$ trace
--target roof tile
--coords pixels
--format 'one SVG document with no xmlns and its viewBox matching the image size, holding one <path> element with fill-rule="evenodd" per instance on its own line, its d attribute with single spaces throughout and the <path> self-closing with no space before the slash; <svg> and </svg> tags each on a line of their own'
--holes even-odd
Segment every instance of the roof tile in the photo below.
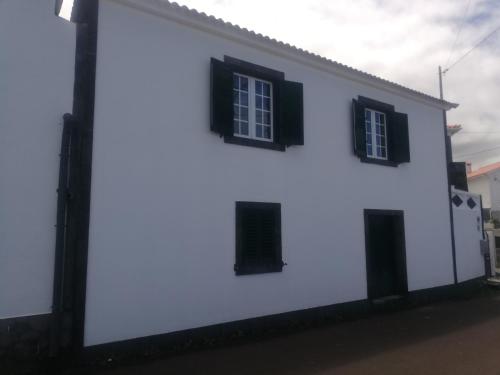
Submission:
<svg viewBox="0 0 500 375">
<path fill-rule="evenodd" d="M 493 171 L 500 169 L 500 162 L 496 162 L 496 163 L 491 164 L 480 168 L 467 174 L 467 178 L 469 179 L 481 176 Z"/>
</svg>

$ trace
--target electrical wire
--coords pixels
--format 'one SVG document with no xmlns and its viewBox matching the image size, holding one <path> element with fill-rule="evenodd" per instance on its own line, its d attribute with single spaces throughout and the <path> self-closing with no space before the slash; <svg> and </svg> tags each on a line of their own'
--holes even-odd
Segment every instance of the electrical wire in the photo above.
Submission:
<svg viewBox="0 0 500 375">
<path fill-rule="evenodd" d="M 464 14 L 464 15 L 458 28 L 458 30 L 453 44 L 450 50 L 450 52 L 447 60 L 445 65 L 443 66 L 447 66 L 450 61 L 451 58 L 456 46 L 458 41 L 464 24 L 466 19 L 471 1 L 472 0 L 469 0 L 466 7 Z"/>
<path fill-rule="evenodd" d="M 456 157 L 461 158 L 470 156 L 478 154 L 485 152 L 492 151 L 498 149 L 500 149 L 500 146 L 496 146 L 498 147 L 495 147 L 487 149 L 474 152 L 465 154 L 461 154 L 453 155 Z"/>
<path fill-rule="evenodd" d="M 499 29 L 500 31 L 500 25 L 499 25 L 491 32 L 484 37 L 463 55 L 447 68 L 443 70 L 443 74 L 444 74 L 461 61 L 468 55 L 476 48 L 497 32 Z"/>
</svg>

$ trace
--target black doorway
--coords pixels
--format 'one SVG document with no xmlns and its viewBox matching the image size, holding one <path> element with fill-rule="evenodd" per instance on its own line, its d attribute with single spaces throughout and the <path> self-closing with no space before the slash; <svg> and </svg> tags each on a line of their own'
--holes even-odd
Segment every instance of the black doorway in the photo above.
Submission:
<svg viewBox="0 0 500 375">
<path fill-rule="evenodd" d="M 404 223 L 403 211 L 389 210 L 378 210 L 364 209 L 366 252 L 367 275 L 368 299 L 373 300 L 391 296 L 396 296 L 406 294 L 408 290 L 407 285 L 406 259 L 405 248 Z"/>
</svg>

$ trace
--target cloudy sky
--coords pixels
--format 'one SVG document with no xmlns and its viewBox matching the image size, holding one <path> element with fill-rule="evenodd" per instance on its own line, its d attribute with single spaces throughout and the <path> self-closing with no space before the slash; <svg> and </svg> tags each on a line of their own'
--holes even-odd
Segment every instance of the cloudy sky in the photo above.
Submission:
<svg viewBox="0 0 500 375">
<path fill-rule="evenodd" d="M 295 45 L 332 59 L 438 97 L 438 66 L 449 67 L 479 41 L 500 25 L 500 0 L 323 0 L 177 0 L 181 4 L 196 9 L 258 32 Z M 500 31 L 494 34 L 446 73 L 444 80 L 445 99 L 459 103 L 459 108 L 448 112 L 448 124 L 463 124 L 463 130 L 453 137 L 455 160 L 471 160 L 474 169 L 482 165 L 500 160 Z"/>
</svg>

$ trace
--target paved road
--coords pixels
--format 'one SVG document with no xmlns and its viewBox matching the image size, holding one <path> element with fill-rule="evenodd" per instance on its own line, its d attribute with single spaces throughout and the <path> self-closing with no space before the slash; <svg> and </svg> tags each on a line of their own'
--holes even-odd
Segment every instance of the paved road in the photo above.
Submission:
<svg viewBox="0 0 500 375">
<path fill-rule="evenodd" d="M 386 375 L 441 374 L 500 374 L 500 293 L 491 293 L 485 296 L 469 300 L 451 301 L 417 309 L 376 316 L 356 321 L 337 324 L 308 330 L 280 337 L 224 348 L 196 352 L 138 365 L 104 369 L 98 375 L 122 375 L 215 374 L 219 375 L 272 374 L 381 374 Z"/>
</svg>

